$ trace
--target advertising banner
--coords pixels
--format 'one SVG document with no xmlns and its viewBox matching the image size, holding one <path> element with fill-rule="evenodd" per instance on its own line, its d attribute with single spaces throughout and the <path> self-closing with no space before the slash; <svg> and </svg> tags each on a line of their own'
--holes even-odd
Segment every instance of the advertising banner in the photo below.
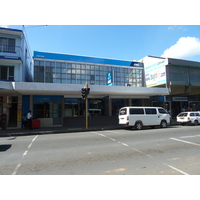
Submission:
<svg viewBox="0 0 200 200">
<path fill-rule="evenodd" d="M 159 62 L 149 66 L 145 66 L 145 74 L 146 86 L 149 87 L 156 86 L 164 84 L 166 84 L 166 64 L 167 64 L 166 60 L 163 60 Z"/>
</svg>

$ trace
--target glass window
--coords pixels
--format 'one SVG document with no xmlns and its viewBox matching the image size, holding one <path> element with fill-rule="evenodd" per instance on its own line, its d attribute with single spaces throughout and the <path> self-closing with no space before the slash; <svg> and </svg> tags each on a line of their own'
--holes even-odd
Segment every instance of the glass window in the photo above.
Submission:
<svg viewBox="0 0 200 200">
<path fill-rule="evenodd" d="M 147 115 L 150 114 L 157 114 L 157 113 L 156 109 L 152 108 L 145 108 L 145 111 Z"/>
<path fill-rule="evenodd" d="M 144 114 L 144 109 L 142 108 L 130 108 L 130 114 Z"/>
<path fill-rule="evenodd" d="M 61 67 L 61 63 L 57 62 L 56 65 L 56 67 Z"/>
<path fill-rule="evenodd" d="M 159 108 L 158 110 L 160 114 L 167 114 L 167 111 L 163 109 Z"/>
<path fill-rule="evenodd" d="M 79 65 L 78 63 L 76 66 L 77 69 L 80 69 L 81 67 L 80 63 Z"/>
<path fill-rule="evenodd" d="M 37 82 L 44 82 L 44 67 L 40 66 L 35 66 L 34 69 L 34 81 Z"/>
<path fill-rule="evenodd" d="M 120 110 L 119 115 L 126 115 L 127 113 L 127 108 L 124 108 Z"/>
<path fill-rule="evenodd" d="M 34 96 L 33 99 L 33 117 L 38 118 L 53 118 L 53 124 L 61 124 L 61 116 L 62 108 L 61 104 L 62 98 L 61 96 Z"/>
</svg>

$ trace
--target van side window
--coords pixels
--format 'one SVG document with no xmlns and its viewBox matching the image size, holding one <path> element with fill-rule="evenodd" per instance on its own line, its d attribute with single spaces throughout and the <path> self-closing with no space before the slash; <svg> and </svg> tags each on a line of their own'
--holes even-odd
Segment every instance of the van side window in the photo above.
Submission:
<svg viewBox="0 0 200 200">
<path fill-rule="evenodd" d="M 130 108 L 130 114 L 144 114 L 144 109 L 142 108 Z"/>
<path fill-rule="evenodd" d="M 150 114 L 157 114 L 157 113 L 156 109 L 152 108 L 145 108 L 145 111 L 147 115 Z"/>
<path fill-rule="evenodd" d="M 167 111 L 161 108 L 158 109 L 158 110 L 160 114 L 167 114 Z"/>
</svg>

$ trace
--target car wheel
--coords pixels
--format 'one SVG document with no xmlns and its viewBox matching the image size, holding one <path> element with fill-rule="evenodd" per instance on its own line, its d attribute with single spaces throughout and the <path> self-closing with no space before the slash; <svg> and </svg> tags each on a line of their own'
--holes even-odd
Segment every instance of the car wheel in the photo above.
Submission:
<svg viewBox="0 0 200 200">
<path fill-rule="evenodd" d="M 167 123 L 164 119 L 163 121 L 161 121 L 160 127 L 163 128 L 167 128 Z"/>
<path fill-rule="evenodd" d="M 198 125 L 198 121 L 196 119 L 194 122 L 195 127 L 196 126 Z"/>
<path fill-rule="evenodd" d="M 142 128 L 142 123 L 140 122 L 136 122 L 135 125 L 135 129 L 137 130 L 141 130 Z"/>
</svg>

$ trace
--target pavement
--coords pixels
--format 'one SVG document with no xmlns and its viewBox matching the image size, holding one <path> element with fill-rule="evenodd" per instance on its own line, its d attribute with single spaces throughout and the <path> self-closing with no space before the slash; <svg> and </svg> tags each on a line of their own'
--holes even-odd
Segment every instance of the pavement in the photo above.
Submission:
<svg viewBox="0 0 200 200">
<path fill-rule="evenodd" d="M 14 128 L 16 129 L 10 128 L 5 130 L 1 130 L 0 128 L 0 137 L 17 136 L 35 135 L 49 134 L 64 133 L 80 132 L 89 131 L 96 131 L 105 130 L 120 129 L 119 126 L 113 126 L 113 125 L 109 127 L 103 127 L 105 128 L 99 127 L 91 128 L 89 127 L 88 129 L 82 128 L 75 128 L 57 127 L 50 127 L 34 129 L 20 129 Z M 174 119 L 171 124 L 171 126 L 176 125 L 178 124 L 175 119 Z M 121 128 L 123 128 L 122 126 Z"/>
</svg>

